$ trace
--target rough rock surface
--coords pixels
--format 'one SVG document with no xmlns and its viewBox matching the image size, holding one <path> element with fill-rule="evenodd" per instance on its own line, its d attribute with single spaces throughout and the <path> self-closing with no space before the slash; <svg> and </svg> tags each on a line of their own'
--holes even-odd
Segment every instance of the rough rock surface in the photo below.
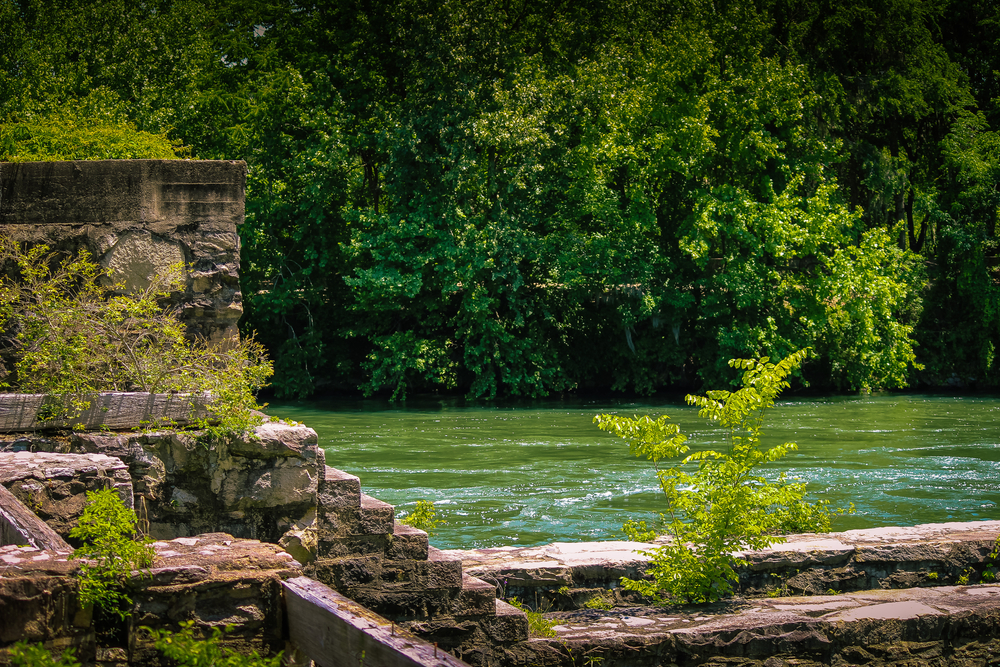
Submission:
<svg viewBox="0 0 1000 667">
<path fill-rule="evenodd" d="M 115 474 L 127 479 L 131 476 L 136 508 L 143 530 L 155 538 L 164 539 L 210 532 L 226 532 L 240 537 L 278 542 L 286 531 L 295 530 L 314 509 L 319 467 L 323 465 L 315 431 L 303 426 L 274 422 L 257 427 L 258 437 L 238 438 L 206 445 L 196 432 L 160 431 L 148 433 L 74 433 L 66 437 L 10 435 L 0 439 L 1 457 L 49 457 L 56 469 L 66 468 L 58 463 L 64 456 L 95 457 L 102 461 L 115 461 Z M 76 517 L 83 506 L 84 496 L 65 498 Z M 30 497 L 11 489 L 31 509 Z M 41 493 L 40 484 L 27 482 L 31 488 Z M 4 483 L 3 470 L 0 465 L 0 483 Z"/>
<path fill-rule="evenodd" d="M 29 547 L 0 546 L 0 664 L 9 664 L 8 646 L 22 638 L 30 642 L 42 642 L 50 649 L 76 648 L 78 659 L 87 664 L 97 658 L 102 664 L 125 663 L 155 666 L 163 662 L 140 626 L 178 631 L 180 621 L 192 621 L 200 630 L 229 627 L 222 645 L 239 650 L 271 654 L 285 647 L 280 581 L 300 575 L 300 568 L 291 556 L 276 546 L 217 533 L 154 543 L 156 558 L 151 570 L 136 573 L 131 583 L 133 610 L 126 637 L 118 637 L 119 645 L 99 645 L 91 612 L 81 609 L 77 601 L 77 581 L 78 561 L 69 560 L 67 552 L 40 551 Z"/>
<path fill-rule="evenodd" d="M 975 583 L 981 580 L 990 563 L 1000 529 L 1000 521 L 976 521 L 856 530 L 821 535 L 809 534 L 787 536 L 787 542 L 763 550 L 734 554 L 747 562 L 739 569 L 739 592 L 748 596 L 784 593 L 820 593 L 921 586 L 935 586 L 948 583 Z M 644 576 L 647 558 L 640 553 L 657 545 L 645 543 L 610 541 L 606 542 L 557 543 L 535 547 L 510 547 L 446 551 L 449 555 L 461 558 L 466 573 L 495 584 L 501 597 L 514 596 L 553 609 L 575 609 L 597 596 L 618 604 L 634 603 L 638 600 L 619 588 L 620 577 L 637 578 Z"/>
<path fill-rule="evenodd" d="M 639 607 L 550 613 L 545 616 L 556 624 L 553 639 L 534 639 L 521 645 L 510 665 L 566 666 L 592 664 L 604 667 L 644 666 L 685 667 L 692 666 L 733 667 L 846 667 L 850 665 L 913 667 L 995 665 L 1000 655 L 1000 585 L 980 585 L 926 589 L 883 590 L 828 596 L 772 598 L 686 608 Z"/>
<path fill-rule="evenodd" d="M 75 526 L 86 502 L 86 492 L 107 488 L 116 488 L 126 506 L 132 506 L 132 485 L 127 466 L 117 458 L 98 453 L 80 454 L 67 454 L 21 451 L 17 452 L 0 452 L 0 482 L 24 505 L 42 519 L 63 538 L 67 538 L 70 531 Z"/>
<path fill-rule="evenodd" d="M 284 648 L 283 610 L 280 581 L 302 574 L 298 563 L 278 546 L 253 540 L 241 540 L 224 533 L 214 533 L 157 542 L 152 545 L 156 552 L 156 561 L 147 576 L 133 578 L 133 625 L 156 627 L 176 631 L 181 621 L 194 621 L 196 629 L 229 628 L 224 634 L 223 645 L 245 653 L 253 649 L 262 654 L 272 654 Z M 141 632 L 132 637 L 131 664 L 160 665 L 157 651 Z"/>
<path fill-rule="evenodd" d="M 54 249 L 74 253 L 85 248 L 130 288 L 145 287 L 155 273 L 162 273 L 181 261 L 186 267 L 185 290 L 174 299 L 191 333 L 216 342 L 233 336 L 243 308 L 238 274 L 240 243 L 236 227 L 243 222 L 246 166 L 244 162 L 180 160 L 108 160 L 22 163 L 0 163 L 0 232 L 12 240 L 33 244 L 44 243 Z"/>
<path fill-rule="evenodd" d="M 38 549 L 59 550 L 71 550 L 70 545 L 34 513 L 26 507 L 9 491 L 0 484 L 0 546 L 14 545 L 19 546 L 27 545 Z"/>
<path fill-rule="evenodd" d="M 11 546 L 0 547 L 0 624 L 0 664 L 8 664 L 5 647 L 21 639 L 31 642 L 43 642 L 51 648 L 60 650 L 75 646 L 78 656 L 84 659 L 94 655 L 94 633 L 91 627 L 91 615 L 83 611 L 77 603 L 77 585 L 75 575 L 79 567 L 78 562 L 68 560 L 68 552 L 41 551 L 29 546 Z"/>
</svg>

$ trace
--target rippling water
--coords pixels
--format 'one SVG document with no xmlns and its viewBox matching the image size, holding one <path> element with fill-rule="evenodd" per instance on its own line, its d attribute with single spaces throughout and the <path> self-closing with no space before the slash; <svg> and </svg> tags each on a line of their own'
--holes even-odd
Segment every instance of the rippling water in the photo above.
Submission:
<svg viewBox="0 0 1000 667">
<path fill-rule="evenodd" d="M 363 491 L 407 511 L 417 499 L 432 500 L 446 522 L 431 543 L 443 549 L 605 539 L 621 535 L 621 525 L 628 516 L 644 518 L 659 510 L 659 491 L 650 463 L 632 458 L 624 441 L 599 431 L 591 422 L 596 413 L 669 415 L 689 436 L 692 449 L 720 447 L 720 435 L 689 406 L 639 402 L 549 401 L 526 407 L 469 407 L 456 400 L 424 400 L 396 408 L 375 400 L 344 400 L 302 403 L 273 402 L 267 412 L 303 422 L 317 430 L 328 464 L 361 477 Z M 806 481 L 811 497 L 829 499 L 835 507 L 855 503 L 857 514 L 835 518 L 834 530 L 890 525 L 1000 518 L 1000 398 L 890 395 L 872 397 L 790 401 L 775 406 L 767 425 L 765 445 L 794 440 L 800 447 L 772 469 Z"/>
</svg>

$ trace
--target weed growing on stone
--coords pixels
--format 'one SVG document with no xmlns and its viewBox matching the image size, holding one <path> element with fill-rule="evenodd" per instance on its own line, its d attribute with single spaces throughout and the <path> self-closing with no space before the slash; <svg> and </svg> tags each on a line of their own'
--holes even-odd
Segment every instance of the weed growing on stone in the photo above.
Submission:
<svg viewBox="0 0 1000 667">
<path fill-rule="evenodd" d="M 216 344 L 189 340 L 176 310 L 162 306 L 171 293 L 181 288 L 182 265 L 173 267 L 167 275 L 155 276 L 145 288 L 129 292 L 120 284 L 112 284 L 110 271 L 97 265 L 86 252 L 60 259 L 41 244 L 28 250 L 0 237 L 0 261 L 13 276 L 0 279 L 0 329 L 4 331 L 0 389 L 50 395 L 44 417 L 71 421 L 89 407 L 88 395 L 108 391 L 137 391 L 158 393 L 207 394 L 211 397 L 211 410 L 221 432 L 246 432 L 260 422 L 254 392 L 264 386 L 273 369 L 261 346 L 252 339 L 226 341 Z"/>
<path fill-rule="evenodd" d="M 664 416 L 654 420 L 647 416 L 631 418 L 605 414 L 594 417 L 600 429 L 616 434 L 628 442 L 633 455 L 651 460 L 666 500 L 667 512 L 660 517 L 671 540 L 662 546 L 645 552 L 651 559 L 647 572 L 654 580 L 622 579 L 623 588 L 638 592 L 659 602 L 712 602 L 732 593 L 732 583 L 738 580 L 732 554 L 743 549 L 759 549 L 784 540 L 778 535 L 789 530 L 823 532 L 830 527 L 830 512 L 824 500 L 813 504 L 804 502 L 805 484 L 787 480 L 783 474 L 773 483 L 759 473 L 760 466 L 778 460 L 798 447 L 791 442 L 764 449 L 759 442 L 765 417 L 780 392 L 788 386 L 787 378 L 809 354 L 806 348 L 774 364 L 767 358 L 730 360 L 729 366 L 743 371 L 741 388 L 734 392 L 726 390 L 708 391 L 706 396 L 687 395 L 686 401 L 701 408 L 699 415 L 720 424 L 724 429 L 725 450 L 689 452 L 686 436 Z M 631 540 L 653 541 L 658 533 L 643 521 L 630 520 L 622 527 Z M 661 461 L 682 456 L 679 466 L 661 467 Z M 688 463 L 698 466 L 696 472 L 689 472 Z"/>
<path fill-rule="evenodd" d="M 595 595 L 587 600 L 584 604 L 584 607 L 588 609 L 605 610 L 610 610 L 614 608 L 614 604 L 608 600 L 602 595 Z"/>
<path fill-rule="evenodd" d="M 542 612 L 532 610 L 522 603 L 515 597 L 508 600 L 511 605 L 525 613 L 528 621 L 530 635 L 534 637 L 555 637 L 556 633 L 554 629 L 555 623 L 545 618 Z"/>
<path fill-rule="evenodd" d="M 74 658 L 74 648 L 67 648 L 61 655 L 58 660 L 41 644 L 29 644 L 22 640 L 11 646 L 9 654 L 13 667 L 80 667 L 80 663 Z"/>
<path fill-rule="evenodd" d="M 155 647 L 166 657 L 172 660 L 180 667 L 281 667 L 282 652 L 270 658 L 261 657 L 255 650 L 248 657 L 225 648 L 220 644 L 224 633 L 217 627 L 212 628 L 211 635 L 205 638 L 197 637 L 193 621 L 181 622 L 181 631 L 176 633 L 165 630 L 156 630 L 144 628 L 155 641 Z"/>
<path fill-rule="evenodd" d="M 70 536 L 85 543 L 73 552 L 70 558 L 84 560 L 80 570 L 79 597 L 84 606 L 94 605 L 109 615 L 124 619 L 127 615 L 132 602 L 125 592 L 125 585 L 133 570 L 151 567 L 155 555 L 147 539 L 140 539 L 136 528 L 138 520 L 134 511 L 126 507 L 114 489 L 87 492 L 87 503 L 80 517 L 78 526 L 71 530 Z"/>
<path fill-rule="evenodd" d="M 447 522 L 436 518 L 436 510 L 432 501 L 418 500 L 414 509 L 402 518 L 400 522 L 411 527 L 424 531 L 430 536 L 435 534 L 437 526 Z"/>
</svg>

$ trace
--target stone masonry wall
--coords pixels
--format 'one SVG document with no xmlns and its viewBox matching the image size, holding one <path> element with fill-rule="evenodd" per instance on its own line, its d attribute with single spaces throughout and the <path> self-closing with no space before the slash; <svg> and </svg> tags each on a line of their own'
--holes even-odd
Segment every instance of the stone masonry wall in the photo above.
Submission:
<svg viewBox="0 0 1000 667">
<path fill-rule="evenodd" d="M 174 297 L 190 333 L 217 342 L 236 334 L 236 324 L 242 314 L 242 297 L 238 279 L 240 243 L 236 227 L 243 222 L 246 164 L 240 161 L 138 160 L 109 160 L 23 163 L 0 163 L 0 234 L 21 242 L 44 243 L 56 250 L 73 253 L 86 249 L 130 288 L 146 287 L 154 274 L 182 261 L 187 267 L 184 291 Z"/>
</svg>

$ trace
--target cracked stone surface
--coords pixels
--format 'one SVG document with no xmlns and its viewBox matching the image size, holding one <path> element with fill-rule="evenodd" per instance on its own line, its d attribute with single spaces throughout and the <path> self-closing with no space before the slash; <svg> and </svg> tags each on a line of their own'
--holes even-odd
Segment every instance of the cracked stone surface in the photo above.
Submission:
<svg viewBox="0 0 1000 667">
<path fill-rule="evenodd" d="M 546 618 L 554 623 L 555 638 L 536 638 L 524 643 L 512 665 L 573 665 L 590 656 L 604 665 L 618 667 L 626 665 L 780 667 L 795 665 L 802 667 L 864 665 L 872 667 L 963 666 L 994 664 L 1000 652 L 1000 585 L 987 585 L 869 591 L 831 596 L 808 596 L 744 600 L 686 608 L 630 607 L 608 611 L 586 610 L 547 613 Z"/>
<path fill-rule="evenodd" d="M 787 541 L 762 550 L 734 553 L 748 563 L 739 569 L 739 592 L 751 596 L 789 592 L 815 594 L 866 590 L 876 588 L 906 588 L 955 583 L 971 568 L 971 583 L 976 583 L 1000 534 L 1000 521 L 976 521 L 856 530 L 826 534 L 787 535 Z M 618 588 L 621 577 L 635 579 L 643 577 L 648 559 L 639 552 L 658 546 L 652 543 L 611 541 L 603 542 L 559 543 L 533 547 L 507 547 L 448 551 L 461 559 L 466 573 L 496 584 L 501 594 L 531 600 L 535 597 L 557 609 L 572 609 L 598 594 L 613 595 L 617 604 L 637 603 Z M 555 592 L 564 587 L 570 590 L 559 595 Z"/>
</svg>

